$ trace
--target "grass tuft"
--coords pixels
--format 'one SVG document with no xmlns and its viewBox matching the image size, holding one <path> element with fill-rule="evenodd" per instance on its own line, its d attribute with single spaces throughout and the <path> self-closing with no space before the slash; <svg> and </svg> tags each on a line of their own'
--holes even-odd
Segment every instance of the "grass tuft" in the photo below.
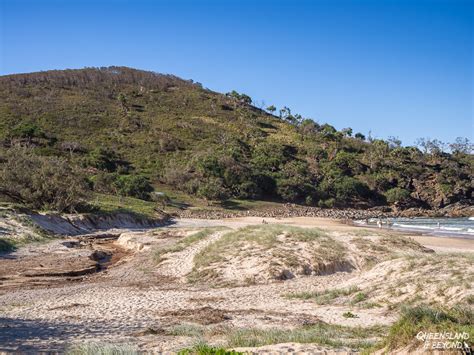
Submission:
<svg viewBox="0 0 474 355">
<path fill-rule="evenodd" d="M 357 318 L 359 317 L 355 314 L 349 311 L 347 312 L 346 312 L 342 314 L 344 316 L 342 317 L 349 318 Z"/>
<path fill-rule="evenodd" d="M 239 329 L 232 332 L 228 337 L 228 347 L 254 347 L 282 343 L 313 343 L 330 346 L 336 348 L 340 348 L 363 349 L 372 346 L 373 342 L 366 340 L 379 336 L 385 328 L 378 326 L 368 328 L 356 327 L 348 327 L 323 323 L 294 329 Z"/>
<path fill-rule="evenodd" d="M 211 346 L 204 342 L 199 342 L 191 348 L 182 350 L 177 353 L 180 355 L 235 355 L 239 355 L 243 353 L 232 350 L 228 350 L 224 348 Z"/>
<path fill-rule="evenodd" d="M 66 354 L 71 355 L 137 355 L 140 353 L 138 348 L 132 345 L 126 344 L 95 343 L 86 343 L 82 344 L 78 344 L 74 345 L 67 349 Z"/>
<path fill-rule="evenodd" d="M 419 332 L 432 333 L 466 333 L 470 336 L 466 342 L 472 347 L 474 336 L 474 327 L 472 327 L 474 320 L 474 312 L 470 309 L 466 307 L 454 307 L 449 309 L 435 308 L 424 305 L 420 305 L 415 307 L 402 307 L 400 319 L 390 327 L 388 334 L 385 339 L 376 345 L 372 350 L 384 348 L 388 351 L 403 348 L 410 345 L 412 349 L 423 345 L 416 337 Z"/>
<path fill-rule="evenodd" d="M 366 298 L 365 294 L 361 293 L 359 287 L 355 286 L 351 286 L 351 287 L 343 289 L 334 289 L 326 290 L 319 292 L 307 292 L 288 294 L 287 297 L 292 298 L 296 298 L 315 301 L 317 304 L 322 305 L 330 304 L 331 302 L 340 297 L 353 295 L 354 293 L 359 292 L 354 299 L 361 299 L 359 302 Z M 364 295 L 363 299 L 357 295 Z"/>
</svg>

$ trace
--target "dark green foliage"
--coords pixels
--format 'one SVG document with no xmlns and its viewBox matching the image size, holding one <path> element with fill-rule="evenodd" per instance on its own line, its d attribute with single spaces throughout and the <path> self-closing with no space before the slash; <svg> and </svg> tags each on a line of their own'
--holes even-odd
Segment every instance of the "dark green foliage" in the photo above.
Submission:
<svg viewBox="0 0 474 355">
<path fill-rule="evenodd" d="M 358 174 L 363 172 L 363 168 L 361 164 L 357 159 L 357 154 L 344 151 L 337 152 L 337 156 L 331 161 L 332 169 L 336 169 L 340 170 L 341 174 L 351 176 Z"/>
<path fill-rule="evenodd" d="M 70 164 L 67 160 L 57 157 L 43 157 L 35 155 L 31 149 L 23 148 L 14 148 L 2 153 L 0 168 L 0 193 L 3 197 L 36 209 L 47 209 L 72 212 L 77 210 L 86 200 L 89 191 L 82 171 Z"/>
<path fill-rule="evenodd" d="M 140 175 L 122 175 L 115 173 L 100 172 L 91 178 L 92 185 L 95 192 L 123 196 L 133 197 L 147 201 L 151 199 L 151 193 L 154 190 L 147 177 Z"/>
<path fill-rule="evenodd" d="M 277 192 L 285 201 L 293 201 L 291 202 L 305 201 L 305 198 L 309 195 L 314 194 L 314 188 L 312 184 L 311 177 L 308 173 L 308 167 L 306 163 L 301 161 L 293 160 L 283 165 L 280 172 L 277 176 L 276 182 Z"/>
<path fill-rule="evenodd" d="M 367 186 L 363 183 L 352 177 L 343 176 L 335 181 L 333 187 L 335 196 L 337 200 L 341 201 L 345 201 L 353 199 L 361 198 L 365 198 L 369 197 L 370 192 Z"/>
<path fill-rule="evenodd" d="M 233 351 L 235 350 L 227 350 L 224 348 L 210 346 L 206 344 L 199 343 L 192 348 L 188 349 L 184 349 L 178 352 L 179 355 L 239 355 L 244 353 Z"/>
<path fill-rule="evenodd" d="M 5 253 L 10 252 L 15 250 L 16 248 L 15 244 L 11 241 L 7 239 L 0 239 L 0 253 Z"/>
<path fill-rule="evenodd" d="M 99 171 L 96 175 L 92 176 L 90 179 L 91 186 L 95 192 L 109 194 L 117 194 L 116 187 L 115 183 L 117 178 L 117 173 L 108 173 L 103 171 Z"/>
<path fill-rule="evenodd" d="M 41 129 L 36 124 L 32 123 L 20 123 L 19 125 L 15 127 L 11 130 L 10 135 L 13 138 L 23 138 L 32 139 L 36 137 L 40 138 L 45 136 Z"/>
<path fill-rule="evenodd" d="M 469 337 L 466 342 L 471 345 L 474 337 L 474 329 L 472 326 L 474 319 L 474 314 L 470 308 L 457 307 L 449 309 L 432 308 L 428 306 L 421 305 L 416 307 L 403 309 L 399 320 L 391 326 L 389 333 L 384 342 L 380 347 L 385 347 L 389 350 L 399 349 L 407 345 L 417 341 L 415 336 L 421 331 L 428 333 L 434 333 L 438 332 L 455 334 L 456 333 L 468 333 Z"/>
<path fill-rule="evenodd" d="M 238 91 L 233 90 L 233 91 L 226 94 L 226 96 L 230 97 L 242 103 L 249 104 L 253 103 L 252 102 L 252 100 L 248 95 L 241 93 L 236 92 Z"/>
<path fill-rule="evenodd" d="M 150 194 L 153 190 L 153 188 L 146 177 L 138 175 L 118 175 L 113 183 L 115 187 L 118 194 L 124 196 L 128 196 L 138 198 L 144 200 L 150 200 Z"/>
<path fill-rule="evenodd" d="M 111 150 L 106 149 L 102 148 L 96 148 L 89 152 L 85 160 L 86 165 L 102 170 L 110 172 L 116 171 L 120 169 L 120 172 L 127 172 L 129 169 L 129 164 L 126 162 L 118 158 L 118 156 Z"/>
<path fill-rule="evenodd" d="M 410 193 L 408 190 L 397 187 L 389 190 L 385 193 L 385 196 L 387 200 L 387 202 L 392 203 L 401 202 L 405 201 L 410 197 Z"/>
<path fill-rule="evenodd" d="M 267 107 L 266 110 L 272 114 L 277 110 L 275 106 L 273 105 L 271 105 Z"/>
<path fill-rule="evenodd" d="M 228 198 L 229 196 L 228 192 L 223 185 L 223 181 L 221 179 L 214 177 L 209 177 L 204 180 L 200 182 L 197 188 L 196 193 L 197 196 L 202 197 L 208 200 L 222 200 Z"/>
</svg>

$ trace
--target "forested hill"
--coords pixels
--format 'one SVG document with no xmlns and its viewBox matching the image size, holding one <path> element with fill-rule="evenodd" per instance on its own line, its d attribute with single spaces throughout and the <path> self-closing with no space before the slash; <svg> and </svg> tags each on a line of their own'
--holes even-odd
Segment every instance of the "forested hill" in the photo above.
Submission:
<svg viewBox="0 0 474 355">
<path fill-rule="evenodd" d="M 473 179 L 473 157 L 470 143 L 460 140 L 451 146 L 450 154 L 443 152 L 438 141 L 422 141 L 419 147 L 402 147 L 396 139 L 388 141 L 367 138 L 349 129 L 338 131 L 328 124 L 322 124 L 301 117 L 288 108 L 255 108 L 249 96 L 235 92 L 220 94 L 203 88 L 201 84 L 171 76 L 121 67 L 107 67 L 0 76 L 0 139 L 2 143 L 0 169 L 0 193 L 6 198 L 41 208 L 70 209 L 75 203 L 54 194 L 64 190 L 71 200 L 87 198 L 89 191 L 129 195 L 149 200 L 154 183 L 166 184 L 190 194 L 213 200 L 231 198 L 279 200 L 324 207 L 395 205 L 399 208 L 414 207 L 438 208 L 455 202 L 472 203 Z M 44 187 L 45 178 L 50 186 Z"/>
</svg>

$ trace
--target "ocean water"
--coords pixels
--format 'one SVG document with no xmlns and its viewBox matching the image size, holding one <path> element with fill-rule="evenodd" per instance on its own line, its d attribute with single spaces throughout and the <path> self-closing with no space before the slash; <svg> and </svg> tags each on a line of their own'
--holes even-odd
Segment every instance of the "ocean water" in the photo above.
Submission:
<svg viewBox="0 0 474 355">
<path fill-rule="evenodd" d="M 405 230 L 421 232 L 428 234 L 443 236 L 452 236 L 472 238 L 474 239 L 474 217 L 456 218 L 430 218 L 418 217 L 416 218 L 385 218 L 380 220 L 383 229 L 388 229 L 386 228 L 401 230 Z M 361 220 L 355 222 L 357 224 L 377 227 L 379 219 L 372 218 L 367 220 Z"/>
</svg>

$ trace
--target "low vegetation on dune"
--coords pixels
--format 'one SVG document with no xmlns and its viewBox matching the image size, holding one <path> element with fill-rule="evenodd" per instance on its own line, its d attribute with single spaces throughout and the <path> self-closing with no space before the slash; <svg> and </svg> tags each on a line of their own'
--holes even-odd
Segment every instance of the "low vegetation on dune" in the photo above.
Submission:
<svg viewBox="0 0 474 355">
<path fill-rule="evenodd" d="M 34 242 L 43 242 L 51 239 L 51 234 L 42 229 L 38 226 L 26 215 L 20 215 L 13 210 L 7 208 L 3 209 L 0 209 L 0 253 L 10 252 L 15 250 L 19 247 Z"/>
<path fill-rule="evenodd" d="M 462 334 L 466 340 L 461 341 L 463 346 L 471 346 L 474 335 L 472 324 L 474 317 L 472 310 L 465 307 L 431 307 L 423 304 L 415 307 L 404 306 L 401 310 L 398 320 L 390 326 L 352 327 L 319 322 L 315 324 L 289 329 L 277 328 L 238 328 L 222 326 L 205 326 L 193 324 L 181 324 L 166 330 L 166 334 L 193 338 L 196 343 L 195 347 L 183 350 L 183 353 L 209 354 L 231 352 L 235 349 L 249 349 L 261 347 L 267 345 L 275 345 L 285 343 L 310 344 L 324 346 L 334 350 L 353 351 L 360 351 L 364 354 L 370 354 L 376 351 L 399 351 L 410 352 L 426 346 L 424 340 L 416 337 L 420 332 L 427 333 L 437 333 Z M 433 340 L 428 340 L 429 347 Z M 220 344 L 215 346 L 207 344 Z"/>
<path fill-rule="evenodd" d="M 140 354 L 140 350 L 135 346 L 127 344 L 114 344 L 106 343 L 90 342 L 85 343 L 73 345 L 68 348 L 66 352 L 67 355 L 136 355 Z"/>
<path fill-rule="evenodd" d="M 406 307 L 402 309 L 399 320 L 391 326 L 386 337 L 377 344 L 365 352 L 370 353 L 378 349 L 383 349 L 388 352 L 397 350 L 406 352 L 407 353 L 421 349 L 428 350 L 434 350 L 437 348 L 432 346 L 439 342 L 448 343 L 460 342 L 462 347 L 459 351 L 463 350 L 468 351 L 474 346 L 474 329 L 472 325 L 474 321 L 474 315 L 472 308 L 460 307 L 454 307 L 450 308 L 442 307 L 431 307 L 424 305 L 420 305 L 415 307 Z M 416 337 L 421 332 L 424 334 L 436 333 L 441 334 L 447 334 L 451 337 L 465 336 L 465 338 L 454 338 L 450 340 L 430 339 L 426 340 Z M 457 353 L 455 348 L 446 348 Z"/>
<path fill-rule="evenodd" d="M 362 292 L 360 288 L 356 286 L 352 286 L 347 288 L 340 288 L 330 289 L 322 291 L 308 292 L 304 292 L 286 295 L 290 298 L 296 298 L 308 300 L 312 300 L 319 305 L 324 305 L 328 304 L 333 303 L 338 299 L 342 297 L 346 299 L 351 300 L 351 304 L 354 303 L 359 303 L 367 298 L 366 294 Z"/>
<path fill-rule="evenodd" d="M 204 88 L 201 84 L 171 76 L 121 67 L 108 67 L 0 76 L 0 195 L 2 199 L 16 202 L 32 208 L 74 212 L 85 208 L 95 193 L 136 198 L 149 201 L 157 198 L 160 205 L 165 199 L 153 191 L 155 186 L 163 186 L 203 199 L 224 201 L 230 198 L 282 201 L 324 207 L 395 205 L 400 208 L 411 207 L 439 208 L 456 202 L 472 203 L 472 146 L 469 141 L 461 139 L 448 146 L 436 140 L 420 140 L 417 146 L 404 147 L 396 137 L 386 140 L 367 137 L 348 128 L 338 130 L 329 124 L 302 117 L 285 106 L 278 111 L 273 105 L 266 108 L 255 103 L 246 95 L 234 91 L 224 95 Z"/>
<path fill-rule="evenodd" d="M 376 338 L 382 334 L 384 328 L 379 326 L 363 328 L 364 327 L 350 327 L 321 323 L 316 324 L 294 329 L 240 329 L 230 333 L 228 340 L 228 347 L 257 347 L 265 345 L 283 343 L 314 343 L 329 346 L 333 348 L 346 348 L 359 350 L 371 346 L 373 343 L 372 339 Z"/>
<path fill-rule="evenodd" d="M 463 304 L 468 305 L 474 298 L 474 290 L 472 286 L 474 282 L 474 262 L 472 254 L 457 254 L 435 253 L 409 238 L 397 235 L 375 234 L 368 237 L 355 236 L 348 242 L 356 246 L 351 255 L 357 260 L 364 273 L 364 278 L 360 280 L 356 278 L 354 282 L 349 281 L 345 287 L 337 288 L 329 288 L 319 291 L 291 293 L 286 297 L 311 300 L 320 305 L 340 305 L 351 306 L 356 310 L 372 308 L 400 309 L 407 305 L 429 304 L 434 306 L 445 305 L 454 306 Z"/>
<path fill-rule="evenodd" d="M 183 349 L 178 352 L 178 355 L 242 355 L 245 353 L 226 349 L 221 347 L 211 346 L 204 342 L 199 342 L 190 348 Z"/>
<path fill-rule="evenodd" d="M 346 257 L 346 248 L 322 230 L 316 229 L 307 229 L 295 227 L 278 225 L 264 225 L 262 226 L 249 226 L 226 234 L 220 239 L 209 245 L 194 257 L 194 268 L 188 279 L 193 282 L 206 282 L 211 281 L 215 284 L 237 284 L 264 283 L 278 279 L 283 280 L 292 278 L 298 275 L 321 275 L 355 268 Z"/>
<path fill-rule="evenodd" d="M 166 247 L 159 248 L 154 251 L 154 261 L 158 264 L 169 256 L 168 254 L 179 252 L 183 250 L 193 244 L 201 240 L 218 231 L 225 230 L 227 227 L 209 227 L 197 231 L 191 232 L 191 234 L 185 236 L 180 239 L 173 244 Z"/>
<path fill-rule="evenodd" d="M 187 279 L 192 282 L 210 282 L 215 285 L 243 285 L 265 283 L 299 277 L 325 275 L 337 272 L 349 272 L 362 269 L 374 278 L 389 278 L 391 265 L 407 265 L 411 260 L 410 255 L 417 255 L 419 262 L 429 260 L 433 251 L 408 238 L 395 234 L 373 232 L 372 234 L 364 236 L 356 231 L 353 235 L 341 236 L 318 229 L 302 228 L 285 225 L 258 225 L 243 228 L 227 233 L 201 250 L 194 257 L 194 267 Z M 325 302 L 336 297 L 315 294 L 313 298 Z M 458 266 L 464 263 L 464 256 L 453 262 Z M 420 266 L 417 270 L 419 275 L 429 271 Z M 445 260 L 441 257 L 435 257 L 431 260 Z M 400 280 L 405 278 L 404 274 L 399 276 Z M 468 280 L 462 279 L 463 285 Z M 399 274 L 394 273 L 393 277 Z"/>
<path fill-rule="evenodd" d="M 374 346 L 381 335 L 385 333 L 386 328 L 381 326 L 365 327 L 350 327 L 318 322 L 319 323 L 291 329 L 278 328 L 239 328 L 220 326 L 204 326 L 192 324 L 184 324 L 173 327 L 167 330 L 165 334 L 184 336 L 193 338 L 198 344 L 215 343 L 224 349 L 243 348 L 249 348 L 282 343 L 290 343 L 315 344 L 327 346 L 338 349 L 351 349 L 358 350 Z M 219 339 L 218 343 L 215 339 Z"/>
</svg>

